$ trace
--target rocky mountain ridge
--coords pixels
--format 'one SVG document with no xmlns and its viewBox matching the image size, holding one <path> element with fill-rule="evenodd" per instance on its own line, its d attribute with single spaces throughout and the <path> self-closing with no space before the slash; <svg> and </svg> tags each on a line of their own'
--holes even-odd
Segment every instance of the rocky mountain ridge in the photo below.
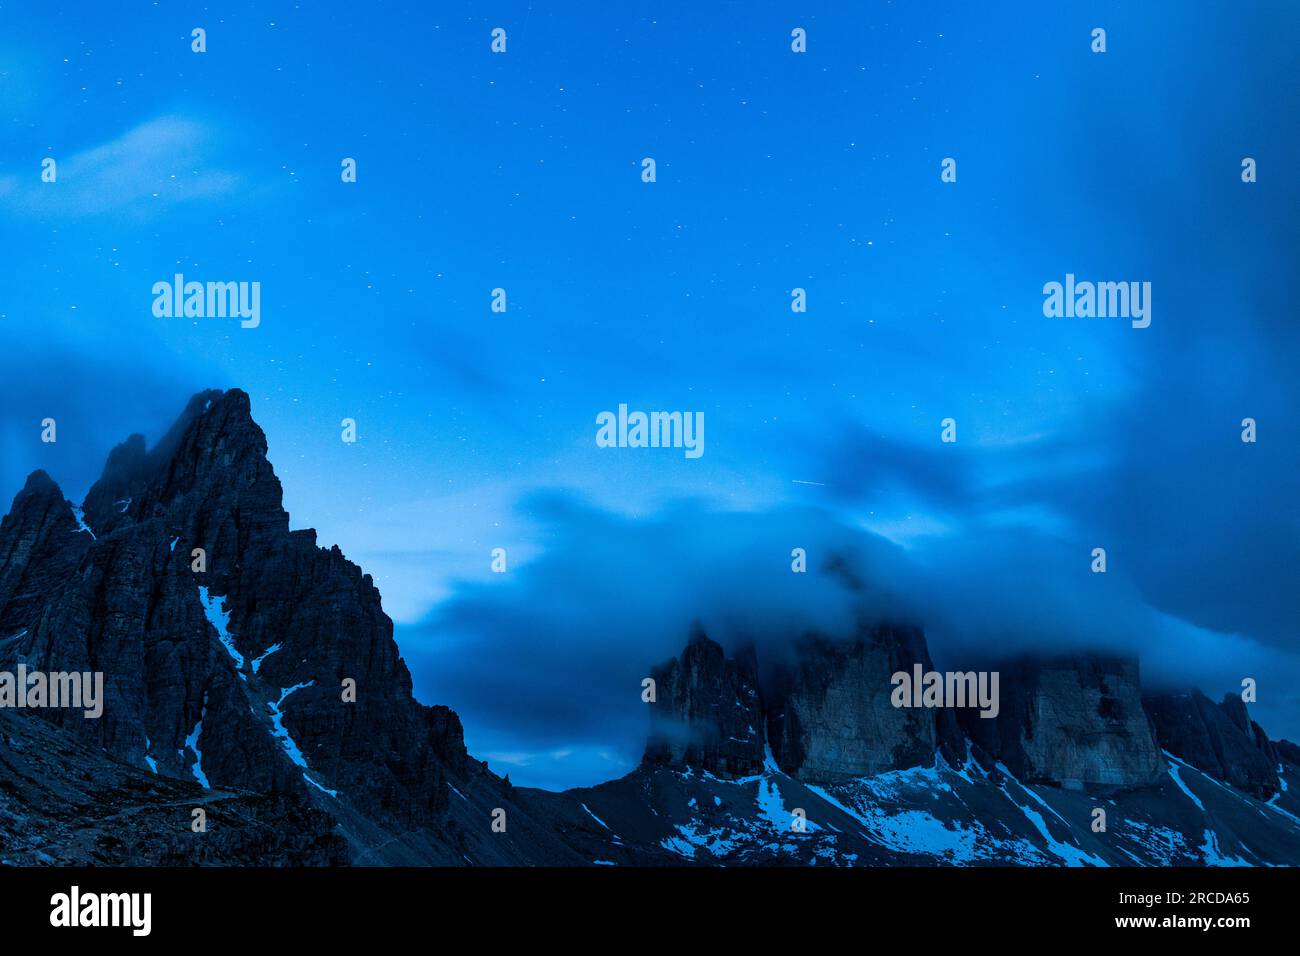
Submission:
<svg viewBox="0 0 1300 956">
<path fill-rule="evenodd" d="M 491 805 L 508 804 L 508 787 L 466 754 L 459 718 L 448 708 L 418 703 L 372 580 L 334 548 L 318 548 L 313 530 L 290 531 L 279 484 L 245 392 L 232 390 L 196 394 L 170 432 L 150 451 L 138 434 L 115 448 L 80 509 L 70 504 L 47 474 L 33 473 L 0 526 L 0 665 L 47 672 L 102 671 L 105 685 L 104 716 L 92 721 L 75 711 L 47 709 L 32 714 L 60 727 L 68 737 L 138 771 L 199 783 L 203 788 L 275 795 L 330 815 L 360 861 L 455 862 L 464 857 L 455 835 L 452 795 L 486 788 Z M 513 840 L 498 840 L 484 845 L 488 862 L 529 862 L 539 849 L 512 850 Z M 554 841 L 541 840 L 541 853 L 566 854 Z"/>
<path fill-rule="evenodd" d="M 722 647 L 696 630 L 680 658 L 651 672 L 667 689 L 661 701 L 668 715 L 652 714 L 651 737 L 641 768 L 629 778 L 584 791 L 594 812 L 622 835 L 642 827 L 658 835 L 658 844 L 691 863 L 739 863 L 1119 865 L 1296 865 L 1300 858 L 1300 803 L 1293 786 L 1300 777 L 1300 749 L 1286 741 L 1270 741 L 1232 694 L 1217 706 L 1199 693 L 1142 697 L 1136 658 L 1097 654 L 1009 661 L 1001 670 L 1001 709 L 991 720 L 969 710 L 893 708 L 888 702 L 889 675 L 918 663 L 931 667 L 922 634 L 906 626 L 874 625 L 852 641 L 804 640 L 795 663 L 776 667 L 775 685 L 796 690 L 759 695 L 772 736 L 763 764 L 746 776 L 731 771 L 690 741 L 718 741 L 755 714 L 735 692 L 750 685 L 758 665 L 749 649 L 729 661 Z M 606 795 L 633 780 L 657 820 L 626 811 L 629 798 L 607 803 Z M 664 726 L 673 728 L 674 749 L 669 759 L 659 739 Z M 747 674 L 738 685 L 700 675 Z M 750 766 L 758 741 L 745 741 L 746 766 Z"/>
<path fill-rule="evenodd" d="M 71 504 L 45 472 L 33 472 L 0 525 L 0 670 L 99 671 L 105 678 L 105 708 L 98 721 L 68 710 L 0 713 L 0 861 L 33 862 L 515 865 L 773 863 L 1026 863 L 1300 862 L 1300 808 L 1289 788 L 1300 754 L 1292 744 L 1270 741 L 1236 697 L 1217 705 L 1198 694 L 1142 698 L 1137 660 L 1095 655 L 1007 662 L 995 719 L 962 709 L 894 707 L 890 674 L 933 667 L 922 631 L 906 624 L 864 621 L 848 641 L 808 634 L 764 680 L 752 649 L 729 654 L 697 629 L 680 656 L 655 668 L 648 743 L 641 767 L 618 781 L 558 794 L 513 787 L 468 754 L 457 714 L 418 702 L 373 581 L 336 548 L 320 549 L 311 530 L 291 531 L 280 488 L 245 392 L 199 392 L 154 449 L 136 434 L 115 448 L 80 508 Z M 1148 838 L 1103 840 L 1089 829 L 1093 810 L 1125 805 L 1126 832 Z M 212 808 L 214 826 L 202 835 L 188 829 L 192 806 Z M 503 833 L 492 828 L 498 810 L 509 823 Z"/>
</svg>

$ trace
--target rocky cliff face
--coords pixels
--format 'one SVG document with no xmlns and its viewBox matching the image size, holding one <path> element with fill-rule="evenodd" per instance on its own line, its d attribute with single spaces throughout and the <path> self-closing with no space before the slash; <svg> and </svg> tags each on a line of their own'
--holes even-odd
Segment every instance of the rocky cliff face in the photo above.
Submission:
<svg viewBox="0 0 1300 956">
<path fill-rule="evenodd" d="M 668 708 L 653 709 L 648 762 L 697 766 L 715 772 L 725 763 L 733 777 L 750 775 L 762 762 L 763 741 L 748 729 L 762 726 L 777 766 L 794 779 L 830 786 L 885 772 L 929 765 L 937 752 L 958 765 L 964 757 L 967 738 L 994 762 L 1001 761 L 1023 780 L 1075 789 L 1141 787 L 1153 784 L 1166 770 L 1152 724 L 1142 705 L 1137 660 L 1090 654 L 1050 660 L 1022 660 L 1000 667 L 1000 714 L 992 719 L 980 717 L 978 709 L 894 707 L 892 674 L 934 670 L 923 634 L 915 627 L 884 624 L 867 628 L 850 642 L 811 637 L 799 642 L 793 661 L 774 668 L 767 687 L 756 689 L 756 661 L 725 662 L 722 647 L 696 638 L 681 657 L 658 674 L 668 693 Z M 688 728 L 674 744 L 665 727 Z M 762 701 L 762 724 L 755 723 L 757 701 Z M 736 685 L 724 678 L 728 674 L 741 675 Z"/>
<path fill-rule="evenodd" d="M 887 624 L 865 629 L 854 641 L 838 642 L 811 637 L 798 644 L 794 662 L 776 670 L 767 725 L 775 761 L 786 774 L 814 783 L 839 783 L 853 778 L 929 763 L 941 746 L 955 746 L 959 736 L 951 710 L 896 707 L 891 703 L 892 675 L 901 671 L 911 673 L 915 663 L 930 671 L 931 664 L 923 634 L 917 628 Z"/>
<path fill-rule="evenodd" d="M 838 642 L 812 636 L 799 642 L 793 660 L 772 668 L 766 687 L 757 686 L 757 663 L 749 653 L 740 661 L 726 661 L 722 647 L 697 635 L 680 658 L 656 672 L 665 703 L 651 709 L 651 739 L 646 762 L 698 767 L 723 776 L 748 776 L 763 764 L 764 735 L 750 732 L 762 727 L 777 767 L 793 778 L 817 785 L 835 785 L 883 773 L 930 765 L 938 752 L 953 766 L 965 760 L 968 739 L 990 764 L 1001 761 L 1020 779 L 1075 789 L 1144 787 L 1160 779 L 1166 770 L 1152 723 L 1143 709 L 1137 660 L 1090 654 L 1047 660 L 1024 659 L 1000 667 L 1000 714 L 984 719 L 976 707 L 895 707 L 892 698 L 894 673 L 933 670 L 923 633 L 915 627 L 883 624 L 864 628 L 854 640 Z"/>
<path fill-rule="evenodd" d="M 1240 696 L 1229 694 L 1217 705 L 1200 692 L 1154 696 L 1144 702 L 1154 722 L 1157 737 L 1164 749 L 1195 767 L 1233 786 L 1266 799 L 1280 791 L 1278 765 L 1281 760 L 1279 749 L 1249 717 Z"/>
<path fill-rule="evenodd" d="M 682 655 L 650 671 L 656 686 L 656 700 L 650 705 L 651 727 L 644 760 L 651 764 L 695 767 L 729 780 L 758 773 L 764 762 L 764 718 L 756 664 L 753 652 L 743 652 L 734 659 L 727 658 L 721 646 L 696 629 Z"/>
<path fill-rule="evenodd" d="M 89 533 L 80 530 L 72 509 L 53 480 L 44 471 L 35 471 L 16 497 L 10 511 L 0 523 L 0 640 L 31 627 L 49 595 L 70 576 L 93 539 Z"/>
<path fill-rule="evenodd" d="M 1088 654 L 1050 659 L 1027 659 L 1000 666 L 1001 712 L 993 721 L 962 713 L 962 725 L 973 741 L 1008 767 L 1022 780 L 1053 783 L 1072 789 L 1147 786 L 1160 777 L 1165 768 L 1151 723 L 1143 709 L 1137 659 Z"/>
<path fill-rule="evenodd" d="M 766 669 L 767 685 L 748 695 L 756 669 L 751 653 L 730 662 L 721 646 L 696 634 L 681 658 L 655 672 L 669 693 L 651 708 L 652 741 L 643 764 L 625 778 L 546 799 L 554 806 L 576 797 L 586 818 L 566 830 L 566 840 L 591 859 L 622 865 L 870 865 L 1188 866 L 1295 865 L 1300 861 L 1300 749 L 1284 741 L 1269 742 L 1235 699 L 1216 706 L 1201 698 L 1208 716 L 1174 721 L 1182 729 L 1210 721 L 1218 748 L 1179 748 L 1190 756 L 1164 758 L 1142 700 L 1136 659 L 1094 654 L 1016 661 L 999 668 L 1000 714 L 981 718 L 979 708 L 894 708 L 891 675 L 931 666 L 922 633 L 913 628 L 878 625 L 849 641 L 804 640 L 794 661 Z M 736 727 L 752 725 L 755 697 L 761 701 L 774 757 L 758 765 L 758 742 L 749 737 L 730 741 L 740 754 L 721 756 L 716 748 Z M 1277 758 L 1278 792 L 1254 785 L 1246 768 Z M 665 719 L 692 730 L 680 746 L 663 740 Z M 1206 766 L 1234 768 L 1228 787 L 1191 764 L 1193 758 Z M 1094 829 L 1099 802 L 1110 818 L 1106 829 Z"/>
<path fill-rule="evenodd" d="M 449 710 L 417 704 L 374 583 L 336 549 L 317 548 L 314 531 L 291 531 L 263 433 L 251 418 L 247 394 L 234 390 L 197 394 L 169 434 L 150 452 L 138 435 L 116 448 L 84 504 L 85 531 L 53 482 L 40 473 L 32 476 L 0 530 L 1 660 L 47 671 L 103 671 L 106 702 L 102 719 L 86 719 L 79 711 L 47 710 L 40 714 L 126 763 L 212 786 L 345 797 L 365 816 L 411 827 L 432 823 L 448 805 L 447 774 L 464 772 L 469 764 L 458 719 Z M 355 701 L 344 701 L 345 687 L 355 685 Z"/>
</svg>

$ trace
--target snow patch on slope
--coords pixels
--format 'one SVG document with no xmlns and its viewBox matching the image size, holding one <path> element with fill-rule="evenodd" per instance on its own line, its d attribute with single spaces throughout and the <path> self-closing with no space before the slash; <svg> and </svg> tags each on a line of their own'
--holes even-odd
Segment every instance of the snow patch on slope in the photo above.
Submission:
<svg viewBox="0 0 1300 956">
<path fill-rule="evenodd" d="M 980 846 L 982 831 L 968 830 L 956 821 L 950 826 L 925 810 L 907 809 L 890 809 L 880 805 L 874 789 L 876 781 L 871 778 L 863 778 L 839 790 L 848 802 L 842 801 L 824 788 L 809 785 L 808 789 L 849 816 L 861 823 L 870 839 L 894 851 L 938 856 L 952 863 L 969 863 L 981 858 Z"/>
<path fill-rule="evenodd" d="M 1081 866 L 1088 865 L 1104 867 L 1110 865 L 1102 858 L 1088 853 L 1076 845 L 1058 840 L 1051 832 L 1042 815 L 1032 808 L 1015 800 L 1010 794 L 1005 780 L 1000 787 L 1003 794 L 1012 804 L 1016 806 L 1042 837 L 1047 851 L 1069 866 Z M 1019 781 L 1001 762 L 995 766 L 1025 794 L 1065 823 L 1063 819 L 1037 794 Z"/>
<path fill-rule="evenodd" d="M 579 803 L 584 811 L 603 828 L 612 832 L 611 828 L 600 818 L 590 810 L 585 803 Z"/>
<path fill-rule="evenodd" d="M 282 706 L 286 698 L 296 691 L 313 685 L 315 680 L 304 683 L 300 683 L 288 688 L 282 689 L 278 700 L 274 702 L 268 702 L 267 706 L 270 711 L 274 730 L 273 734 L 293 763 L 307 770 L 308 765 L 300 750 L 283 724 L 283 717 Z"/>
<path fill-rule="evenodd" d="M 84 519 L 84 510 L 80 507 L 73 505 L 71 510 L 77 522 L 79 532 L 85 532 L 90 534 L 93 540 L 98 540 L 93 531 L 89 528 Z"/>
<path fill-rule="evenodd" d="M 337 799 L 338 794 L 336 790 L 330 789 L 325 787 L 314 779 L 306 772 L 303 772 L 303 779 L 309 784 L 317 789 L 333 798 Z"/>
<path fill-rule="evenodd" d="M 1200 848 L 1202 855 L 1207 866 L 1252 866 L 1249 862 L 1239 857 L 1229 857 L 1221 851 L 1216 832 L 1207 828 L 1204 832 L 1205 841 Z"/>
<path fill-rule="evenodd" d="M 282 644 L 276 643 L 270 646 L 251 662 L 252 673 L 257 674 L 263 661 L 272 654 L 281 649 Z"/>
<path fill-rule="evenodd" d="M 865 777 L 829 789 L 808 785 L 813 793 L 862 825 L 862 836 L 894 852 L 932 856 L 950 865 L 964 865 L 993 860 L 1042 865 L 1048 859 L 1031 843 L 1023 838 L 997 839 L 977 820 L 942 819 L 936 814 L 946 795 L 964 804 L 954 785 L 958 781 L 975 786 L 971 772 L 975 768 L 969 758 L 959 770 L 951 767 L 937 752 L 932 764 Z M 935 812 L 926 805 L 934 804 Z"/>
<path fill-rule="evenodd" d="M 1183 834 L 1174 829 L 1145 822 L 1125 819 L 1123 828 L 1118 831 L 1120 835 L 1134 842 L 1144 851 L 1156 857 L 1160 865 L 1166 866 L 1176 865 L 1177 861 L 1189 855 L 1189 851 Z M 1123 848 L 1118 848 L 1142 865 L 1147 865 Z"/>
<path fill-rule="evenodd" d="M 1272 796 L 1267 802 L 1265 806 L 1286 818 L 1294 824 L 1300 827 L 1300 818 L 1276 804 L 1281 794 L 1279 793 Z"/>
<path fill-rule="evenodd" d="M 273 735 L 291 761 L 303 770 L 302 776 L 306 783 L 337 800 L 338 794 L 337 790 L 327 788 L 310 775 L 308 764 L 303 754 L 283 723 L 284 716 L 282 707 L 286 699 L 295 692 L 313 685 L 316 681 L 313 680 L 282 689 L 279 698 L 274 702 L 267 702 L 273 725 Z"/>
<path fill-rule="evenodd" d="M 740 834 L 722 827 L 705 828 L 693 822 L 675 825 L 678 835 L 666 838 L 660 843 L 662 847 L 689 859 L 695 859 L 696 849 L 701 849 L 716 857 L 724 857 L 743 848 L 747 843 Z"/>
<path fill-rule="evenodd" d="M 1169 773 L 1172 779 L 1177 786 L 1195 805 L 1201 812 L 1205 812 L 1204 804 L 1190 789 L 1181 778 L 1178 768 L 1188 766 L 1181 761 L 1167 752 L 1164 753 L 1170 762 Z"/>
<path fill-rule="evenodd" d="M 195 761 L 191 767 L 191 772 L 198 783 L 205 789 L 211 789 L 208 779 L 202 768 L 202 754 L 197 743 L 201 736 L 203 719 L 206 715 L 207 695 L 205 691 L 200 717 L 194 728 L 185 740 L 185 747 L 195 755 Z"/>
<path fill-rule="evenodd" d="M 236 648 L 233 638 L 228 629 L 230 614 L 223 609 L 224 597 L 210 595 L 208 588 L 199 584 L 198 589 L 201 602 L 208 620 L 217 632 L 220 641 L 236 664 L 237 670 L 242 671 L 244 666 L 244 657 Z"/>
</svg>

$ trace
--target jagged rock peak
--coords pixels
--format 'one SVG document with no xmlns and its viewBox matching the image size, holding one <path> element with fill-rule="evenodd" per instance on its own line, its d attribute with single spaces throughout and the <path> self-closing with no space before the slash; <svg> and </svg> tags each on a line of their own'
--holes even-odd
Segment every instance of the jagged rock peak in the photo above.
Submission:
<svg viewBox="0 0 1300 956">
<path fill-rule="evenodd" d="M 62 499 L 62 493 L 58 485 L 47 472 L 41 469 L 37 469 L 28 476 L 23 487 L 15 498 L 15 502 L 23 495 L 41 495 L 56 494 Z"/>
<path fill-rule="evenodd" d="M 64 498 L 59 487 L 43 469 L 32 472 L 14 499 L 10 511 L 0 522 L 0 639 L 31 625 L 47 597 L 77 565 L 91 536 L 81 534 L 71 506 Z"/>
<path fill-rule="evenodd" d="M 196 393 L 189 401 L 177 420 L 159 442 L 151 455 L 156 458 L 171 457 L 198 421 L 200 431 L 217 431 L 226 432 L 251 445 L 253 450 L 266 454 L 265 436 L 252 417 L 250 396 L 241 389 L 233 388 L 226 391 L 211 389 Z"/>
<path fill-rule="evenodd" d="M 54 710 L 39 714 L 73 736 L 137 768 L 214 787 L 292 794 L 330 808 L 339 802 L 377 826 L 430 827 L 448 808 L 448 775 L 486 775 L 467 758 L 461 722 L 451 710 L 419 704 L 373 581 L 336 548 L 318 549 L 313 531 L 291 531 L 263 432 L 253 419 L 248 394 L 236 389 L 199 392 L 152 450 L 138 434 L 119 446 L 85 500 L 86 532 L 54 486 L 34 476 L 28 496 L 47 503 L 6 518 L 0 533 L 0 639 L 0 652 L 44 670 L 97 670 L 105 673 L 104 719 L 91 721 Z M 344 700 L 344 683 L 357 694 Z"/>
<path fill-rule="evenodd" d="M 5 526 L 15 530 L 20 526 L 37 527 L 43 530 L 50 524 L 65 516 L 72 520 L 71 505 L 65 501 L 61 488 L 44 470 L 37 469 L 31 473 L 12 501 L 9 511 L 3 518 Z"/>
<path fill-rule="evenodd" d="M 1267 800 L 1281 789 L 1276 767 L 1279 760 L 1278 749 L 1248 716 L 1245 705 L 1239 695 L 1228 694 L 1218 705 L 1197 690 L 1190 693 L 1160 695 L 1147 698 L 1144 703 L 1153 721 L 1160 744 L 1165 750 L 1195 767 L 1242 790 Z"/>
<path fill-rule="evenodd" d="M 242 389 L 233 388 L 227 391 L 216 389 L 203 390 L 192 396 L 179 416 L 152 449 L 147 449 L 145 437 L 140 434 L 132 434 L 110 452 L 100 480 L 111 482 L 129 480 L 141 473 L 162 467 L 174 455 L 198 422 L 200 431 L 229 431 L 238 438 L 249 441 L 255 450 L 266 451 L 265 438 L 252 416 L 250 397 Z"/>
<path fill-rule="evenodd" d="M 239 499 L 241 509 L 254 508 L 264 522 L 287 525 L 280 485 L 268 460 L 266 437 L 252 417 L 249 396 L 240 389 L 202 391 L 191 397 L 182 414 L 153 449 L 146 451 L 144 437 L 133 435 L 113 450 L 101 476 L 86 496 L 84 507 L 88 522 L 97 534 L 109 534 L 123 525 L 159 516 L 198 488 L 205 498 Z"/>
<path fill-rule="evenodd" d="M 655 700 L 650 703 L 651 727 L 644 760 L 648 764 L 694 767 L 727 779 L 753 775 L 762 769 L 765 750 L 763 707 L 758 678 L 756 656 L 748 647 L 732 658 L 695 623 L 692 627 L 689 642 L 681 655 L 650 671 L 655 684 Z"/>
</svg>

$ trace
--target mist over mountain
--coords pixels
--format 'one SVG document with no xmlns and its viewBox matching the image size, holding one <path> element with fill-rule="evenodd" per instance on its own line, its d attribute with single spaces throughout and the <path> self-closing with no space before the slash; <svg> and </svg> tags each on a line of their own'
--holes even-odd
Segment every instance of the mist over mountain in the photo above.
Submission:
<svg viewBox="0 0 1300 956">
<path fill-rule="evenodd" d="M 481 594 L 462 619 L 513 643 L 450 643 L 464 660 L 495 662 L 452 672 L 451 682 L 486 700 L 510 700 L 516 726 L 558 738 L 585 723 L 585 742 L 612 772 L 598 785 L 553 792 L 518 786 L 472 755 L 456 709 L 420 702 L 372 578 L 309 529 L 291 530 L 281 488 L 246 392 L 201 391 L 156 444 L 135 433 L 116 446 L 79 507 L 44 470 L 31 473 L 0 524 L 0 854 L 10 862 L 503 865 L 738 864 L 1294 865 L 1300 858 L 1300 748 L 1265 731 L 1239 694 L 1215 701 L 1192 689 L 1161 693 L 1143 682 L 1138 654 L 1048 642 L 1030 652 L 1007 641 L 982 648 L 999 673 L 970 673 L 972 697 L 946 697 L 916 604 L 935 580 L 911 571 L 905 548 L 795 511 L 771 525 L 685 506 L 668 528 L 689 528 L 688 543 L 713 542 L 710 576 L 655 524 L 626 520 L 617 528 L 595 511 L 554 496 L 534 507 L 585 531 L 537 560 L 523 582 L 537 616 L 521 614 L 515 596 Z M 609 743 L 615 693 L 636 697 L 648 725 L 640 758 L 624 768 Z M 754 579 L 745 562 L 797 528 L 826 550 L 820 569 L 794 572 L 783 554 Z M 26 675 L 94 674 L 98 700 L 91 710 L 28 695 Z M 603 614 L 652 623 L 643 630 L 611 625 L 604 643 L 585 641 Z M 939 693 L 896 694 L 897 675 L 934 675 Z M 611 574 L 623 554 L 637 554 L 642 582 Z M 174 826 L 194 803 L 218 828 Z M 528 767 L 528 753 L 487 755 L 498 764 Z M 690 622 L 681 651 L 685 607 L 714 609 Z M 731 634 L 732 649 L 709 636 L 710 626 Z M 608 606 L 584 603 L 587 594 L 605 593 Z"/>
<path fill-rule="evenodd" d="M 754 642 L 774 661 L 805 631 L 844 635 L 862 612 L 918 623 L 943 667 L 970 668 L 1021 652 L 1085 649 L 1138 653 L 1151 689 L 1199 688 L 1214 698 L 1253 676 L 1262 686 L 1257 713 L 1277 734 L 1300 737 L 1300 664 L 1286 624 L 1295 618 L 1296 591 L 1285 578 L 1295 540 L 1272 502 L 1290 500 L 1295 474 L 1274 442 L 1248 447 L 1250 460 L 1240 458 L 1231 429 L 1223 449 L 1206 450 L 1170 410 L 1152 427 L 1107 451 L 1114 419 L 1103 415 L 1081 443 L 976 448 L 908 445 L 842 422 L 834 439 L 810 449 L 802 473 L 838 479 L 803 489 L 807 504 L 728 511 L 703 498 L 621 511 L 600 497 L 539 482 L 512 505 L 513 531 L 446 550 L 448 540 L 401 534 L 402 522 L 377 543 L 367 528 L 339 524 L 334 540 L 372 539 L 359 553 L 392 551 L 371 561 L 381 590 L 435 589 L 442 594 L 426 615 L 399 617 L 395 631 L 421 699 L 446 701 L 472 717 L 468 739 L 495 767 L 520 781 L 555 788 L 594 783 L 636 764 L 645 725 L 634 689 L 652 661 L 665 659 L 696 619 L 730 650 Z M 87 488 L 97 473 L 87 437 L 105 434 L 97 419 L 156 422 L 151 433 L 160 439 L 171 417 L 126 379 L 60 419 L 63 441 L 50 447 L 52 472 Z M 6 381 L 6 448 L 18 448 L 16 413 L 37 416 L 55 401 L 52 383 L 35 374 Z M 510 573 L 486 574 L 489 548 L 509 543 Z M 1088 554 L 1104 540 L 1110 560 L 1106 575 L 1090 574 Z M 1168 475 L 1176 463 L 1181 485 L 1142 486 L 1141 472 Z M 807 550 L 808 574 L 790 573 L 792 548 Z M 1081 484 L 1071 478 L 1081 459 L 1095 462 L 1093 478 Z M 269 434 L 287 433 L 302 430 L 286 421 Z M 4 458 L 8 470 L 33 457 Z M 1187 458 L 1211 453 L 1214 464 Z"/>
<path fill-rule="evenodd" d="M 977 526 L 898 543 L 862 527 L 848 527 L 821 506 L 724 513 L 701 503 L 681 503 L 649 516 L 629 518 L 557 492 L 537 494 L 521 505 L 542 528 L 543 553 L 512 565 L 509 574 L 457 583 L 450 597 L 423 622 L 397 627 L 421 695 L 453 702 L 470 720 L 469 739 L 494 763 L 523 781 L 556 787 L 595 782 L 636 761 L 645 724 L 635 690 L 649 662 L 671 656 L 694 620 L 731 651 L 754 644 L 765 663 L 788 659 L 804 633 L 849 637 L 859 620 L 892 619 L 922 626 L 940 667 L 962 670 L 990 666 L 1020 655 L 1094 651 L 1137 655 L 1143 662 L 1143 685 L 1155 691 L 1197 687 L 1216 698 L 1251 676 L 1266 689 L 1256 707 L 1267 724 L 1290 736 L 1300 729 L 1294 700 L 1300 665 L 1295 649 L 1241 633 L 1215 631 L 1154 606 L 1114 552 L 1106 575 L 1090 572 L 1090 541 L 1035 534 L 1023 527 Z M 793 547 L 808 553 L 808 572 L 791 573 Z"/>
</svg>

